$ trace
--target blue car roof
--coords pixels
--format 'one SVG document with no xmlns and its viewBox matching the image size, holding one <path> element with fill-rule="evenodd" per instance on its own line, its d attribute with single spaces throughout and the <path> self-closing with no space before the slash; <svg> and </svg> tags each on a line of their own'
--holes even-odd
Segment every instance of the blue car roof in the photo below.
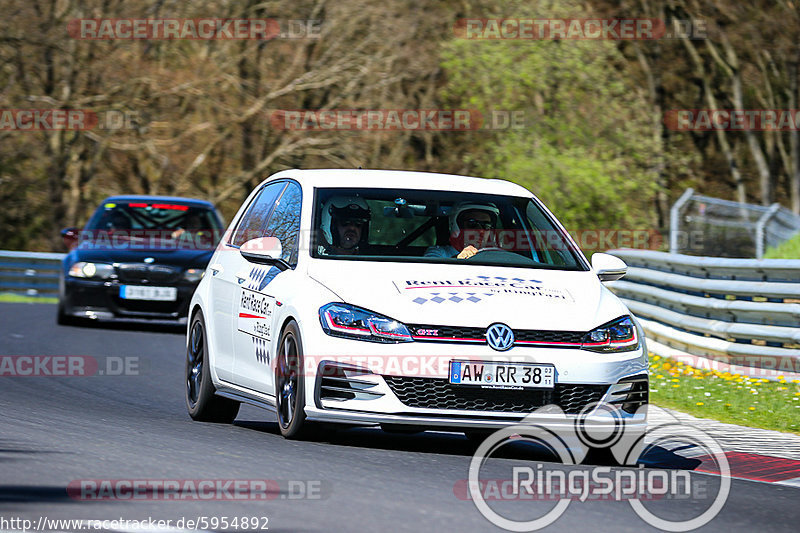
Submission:
<svg viewBox="0 0 800 533">
<path fill-rule="evenodd" d="M 155 202 L 168 202 L 202 206 L 214 208 L 214 205 L 210 202 L 206 200 L 191 198 L 171 196 L 139 195 L 119 195 L 106 198 L 102 203 L 119 201 L 124 202 L 146 202 L 150 203 Z"/>
</svg>

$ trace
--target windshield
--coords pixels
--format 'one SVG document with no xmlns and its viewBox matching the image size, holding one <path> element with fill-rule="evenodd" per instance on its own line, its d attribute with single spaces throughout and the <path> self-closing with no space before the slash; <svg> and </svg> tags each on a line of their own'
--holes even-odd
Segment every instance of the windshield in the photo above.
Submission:
<svg viewBox="0 0 800 533">
<path fill-rule="evenodd" d="M 85 229 L 93 233 L 113 233 L 115 238 L 140 239 L 153 239 L 200 240 L 206 243 L 206 247 L 212 247 L 222 234 L 222 224 L 218 214 L 213 208 L 176 202 L 154 201 L 113 201 L 102 204 L 95 212 L 87 224 Z"/>
<path fill-rule="evenodd" d="M 221 223 L 214 210 L 209 208 L 176 203 L 150 202 L 107 202 L 98 209 L 87 224 L 86 229 L 95 230 L 133 230 L 137 229 L 154 230 L 172 230 L 183 229 L 189 231 L 212 231 L 221 229 Z"/>
<path fill-rule="evenodd" d="M 424 263 L 473 264 L 568 270 L 585 270 L 578 251 L 565 233 L 558 229 L 537 203 L 530 198 L 460 192 L 387 189 L 324 188 L 316 190 L 313 225 L 312 256 L 320 258 Z"/>
</svg>

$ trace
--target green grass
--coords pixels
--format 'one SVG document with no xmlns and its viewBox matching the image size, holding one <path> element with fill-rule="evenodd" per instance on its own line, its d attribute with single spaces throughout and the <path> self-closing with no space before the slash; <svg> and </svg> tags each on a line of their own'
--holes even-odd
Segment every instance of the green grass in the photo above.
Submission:
<svg viewBox="0 0 800 533">
<path fill-rule="evenodd" d="M 710 418 L 729 423 L 800 434 L 800 380 L 790 381 L 783 380 L 772 381 L 712 370 L 696 369 L 670 359 L 650 355 L 650 392 L 651 402 L 659 406 L 671 408 L 702 418 Z"/>
<path fill-rule="evenodd" d="M 764 258 L 769 259 L 800 259 L 800 233 L 789 240 L 774 248 L 768 248 L 764 255 Z"/>
<path fill-rule="evenodd" d="M 58 298 L 54 297 L 34 297 L 9 293 L 0 294 L 0 302 L 7 303 L 46 303 L 53 304 L 58 303 Z"/>
</svg>

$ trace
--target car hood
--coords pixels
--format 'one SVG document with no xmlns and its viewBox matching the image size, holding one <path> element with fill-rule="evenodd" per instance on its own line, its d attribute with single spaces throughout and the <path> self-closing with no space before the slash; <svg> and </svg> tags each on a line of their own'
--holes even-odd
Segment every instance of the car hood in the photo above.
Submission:
<svg viewBox="0 0 800 533">
<path fill-rule="evenodd" d="M 377 262 L 318 260 L 309 265 L 309 275 L 339 296 L 344 302 L 359 306 L 406 323 L 416 324 L 485 327 L 496 322 L 502 322 L 515 329 L 534 329 L 587 331 L 629 312 L 622 302 L 600 283 L 592 271 L 581 272 L 468 265 L 421 265 Z"/>
<path fill-rule="evenodd" d="M 143 262 L 147 258 L 152 258 L 153 264 L 166 264 L 190 267 L 204 267 L 211 258 L 213 251 L 190 249 L 127 249 L 81 245 L 75 249 L 69 254 L 72 262 L 79 261 L 86 261 L 108 263 L 136 263 Z"/>
</svg>

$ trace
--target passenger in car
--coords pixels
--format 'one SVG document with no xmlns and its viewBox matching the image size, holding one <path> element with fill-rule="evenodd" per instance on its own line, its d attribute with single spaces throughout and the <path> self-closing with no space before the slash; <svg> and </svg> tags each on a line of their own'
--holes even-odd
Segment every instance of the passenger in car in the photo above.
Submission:
<svg viewBox="0 0 800 533">
<path fill-rule="evenodd" d="M 450 236 L 450 244 L 433 246 L 429 247 L 424 254 L 425 257 L 433 257 L 467 259 L 478 253 L 478 249 L 472 245 L 464 246 L 464 231 L 487 232 L 494 230 L 497 226 L 499 211 L 497 207 L 491 204 L 478 204 L 470 202 L 464 202 L 455 205 L 449 216 Z"/>
<path fill-rule="evenodd" d="M 364 199 L 359 197 L 334 197 L 327 201 L 323 208 L 321 226 L 321 230 L 323 234 L 324 248 L 323 253 L 330 255 L 355 255 L 360 253 L 367 239 L 369 222 L 371 215 L 370 209 Z"/>
</svg>

